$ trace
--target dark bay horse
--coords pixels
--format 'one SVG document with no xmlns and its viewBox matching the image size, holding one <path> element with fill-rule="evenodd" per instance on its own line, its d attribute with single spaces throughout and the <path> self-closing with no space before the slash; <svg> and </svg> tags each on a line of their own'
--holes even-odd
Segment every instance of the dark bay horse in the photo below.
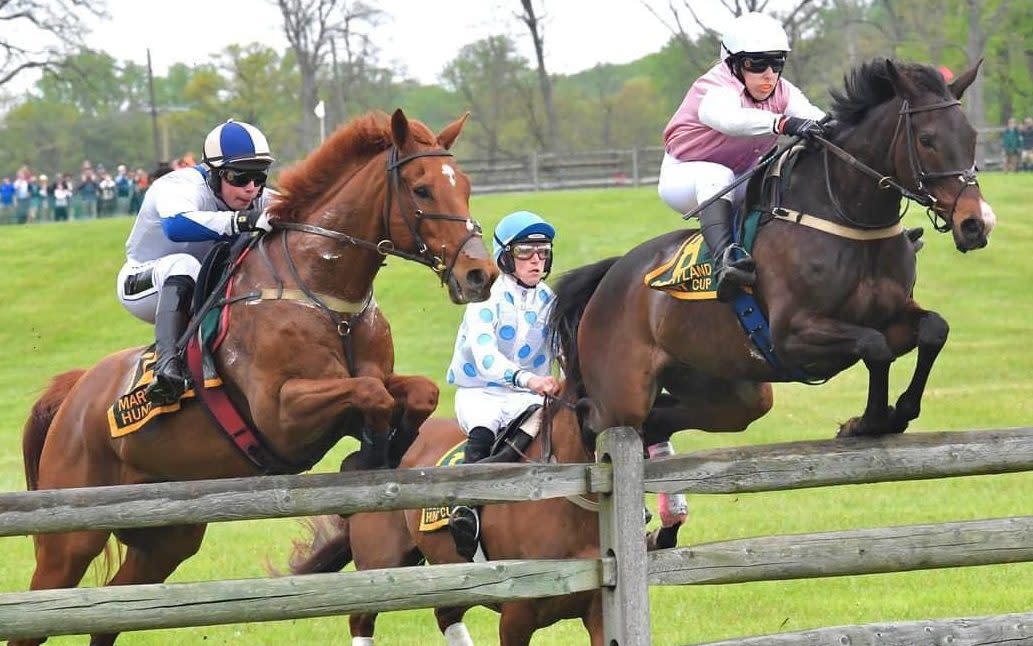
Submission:
<svg viewBox="0 0 1033 646">
<path fill-rule="evenodd" d="M 273 213 L 274 231 L 260 239 L 238 266 L 227 293 L 230 325 L 214 358 L 230 398 L 281 465 L 274 471 L 299 472 L 315 464 L 343 435 L 386 434 L 393 424 L 416 430 L 437 406 L 438 388 L 427 378 L 396 375 L 390 326 L 373 299 L 372 284 L 387 254 L 425 264 L 438 274 L 454 303 L 484 300 L 498 272 L 482 242 L 479 225 L 469 217 L 470 184 L 448 152 L 463 128 L 465 115 L 436 134 L 398 109 L 393 115 L 369 114 L 342 127 L 300 164 L 284 173 Z M 107 356 L 87 371 L 70 372 L 55 379 L 33 409 L 24 431 L 23 449 L 28 489 L 82 487 L 256 475 L 262 471 L 222 434 L 193 399 L 177 413 L 156 418 L 143 430 L 112 438 L 106 411 L 126 386 L 142 349 L 132 348 Z M 125 556 L 109 585 L 160 583 L 200 547 L 205 525 L 116 530 L 114 534 L 126 547 Z M 93 559 L 106 549 L 108 530 L 35 536 L 36 567 L 31 589 L 75 587 Z M 92 645 L 112 645 L 117 635 L 93 635 Z M 38 638 L 12 642 L 21 645 L 42 643 Z"/>
<path fill-rule="evenodd" d="M 425 560 L 435 564 L 468 562 L 457 553 L 448 528 L 430 532 L 419 532 L 420 510 L 354 514 L 350 517 L 324 516 L 313 519 L 314 541 L 296 544 L 290 567 L 294 574 L 338 571 L 353 560 L 358 570 L 420 565 Z M 591 501 L 560 499 L 488 505 L 480 512 L 484 551 L 490 559 L 598 558 L 599 552 L 599 529 L 597 512 L 586 509 Z M 595 590 L 548 598 L 502 602 L 495 609 L 500 612 L 499 643 L 503 646 L 528 645 L 535 630 L 569 618 L 580 618 L 589 634 L 592 646 L 603 646 L 601 591 Z M 553 400 L 546 407 L 543 427 L 526 452 L 530 460 L 547 461 L 550 454 L 557 462 L 594 462 L 594 436 L 583 434 L 575 409 Z M 421 428 L 415 441 L 403 458 L 400 467 L 430 467 L 465 437 L 454 420 L 431 417 Z M 436 608 L 435 613 L 440 631 L 465 634 L 462 618 L 468 607 Z M 352 637 L 372 637 L 377 614 L 353 615 L 350 619 Z M 350 457 L 342 468 L 349 470 Z"/>
<path fill-rule="evenodd" d="M 622 256 L 577 269 L 558 280 L 551 326 L 558 336 L 565 375 L 593 405 L 585 422 L 595 433 L 616 425 L 641 428 L 647 444 L 663 440 L 676 430 L 741 431 L 772 407 L 771 383 L 794 371 L 816 381 L 829 378 L 862 360 L 870 373 L 865 412 L 841 425 L 840 436 L 901 433 L 918 414 L 927 378 L 948 333 L 948 325 L 939 314 L 921 308 L 913 297 L 917 256 L 899 221 L 903 196 L 927 206 L 937 230 L 951 232 L 958 251 L 983 248 L 996 221 L 975 180 L 975 134 L 958 101 L 977 74 L 978 63 L 948 86 L 935 68 L 880 59 L 851 70 L 842 92 L 833 92 L 832 114 L 838 122 L 828 140 L 802 151 L 778 190 L 781 203 L 774 205 L 760 175 L 752 179 L 747 192 L 747 209 L 767 211 L 753 249 L 759 272 L 753 295 L 770 325 L 770 347 L 781 366 L 777 368 L 751 343 L 730 304 L 700 300 L 679 300 L 644 285 L 645 274 L 671 257 L 690 232 L 678 231 L 649 240 Z M 915 374 L 894 407 L 888 403 L 888 375 L 892 361 L 918 347 Z"/>
</svg>

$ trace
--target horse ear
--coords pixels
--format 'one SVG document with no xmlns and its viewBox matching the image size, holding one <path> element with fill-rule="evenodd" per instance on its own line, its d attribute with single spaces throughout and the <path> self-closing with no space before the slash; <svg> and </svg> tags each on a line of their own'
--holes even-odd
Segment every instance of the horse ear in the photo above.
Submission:
<svg viewBox="0 0 1033 646">
<path fill-rule="evenodd" d="M 392 115 L 391 122 L 394 145 L 399 149 L 403 148 L 409 137 L 409 121 L 400 107 Z"/>
<path fill-rule="evenodd" d="M 457 119 L 443 128 L 437 136 L 437 143 L 447 150 L 450 149 L 459 135 L 470 114 L 469 110 L 467 112 Z"/>
<path fill-rule="evenodd" d="M 896 95 L 906 99 L 910 99 L 914 97 L 916 93 L 914 87 L 909 80 L 898 70 L 896 65 L 888 58 L 885 62 L 885 67 L 888 79 L 894 89 Z"/>
<path fill-rule="evenodd" d="M 956 99 L 960 99 L 965 91 L 971 84 L 975 80 L 978 70 L 984 60 L 981 57 L 972 68 L 959 75 L 949 86 L 950 91 Z"/>
</svg>

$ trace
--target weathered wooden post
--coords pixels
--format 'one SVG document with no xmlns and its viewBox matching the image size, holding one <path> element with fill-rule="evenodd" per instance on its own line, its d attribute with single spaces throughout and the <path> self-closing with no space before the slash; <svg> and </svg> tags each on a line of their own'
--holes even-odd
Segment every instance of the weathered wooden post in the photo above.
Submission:
<svg viewBox="0 0 1033 646">
<path fill-rule="evenodd" d="M 650 642 L 650 630 L 648 584 L 643 506 L 643 446 L 638 434 L 633 428 L 621 427 L 606 430 L 599 437 L 596 459 L 613 465 L 613 483 L 611 493 L 600 494 L 599 505 L 600 539 L 600 554 L 603 559 L 612 559 L 614 563 L 613 585 L 602 586 L 605 644 L 609 646 L 648 646 Z"/>
</svg>

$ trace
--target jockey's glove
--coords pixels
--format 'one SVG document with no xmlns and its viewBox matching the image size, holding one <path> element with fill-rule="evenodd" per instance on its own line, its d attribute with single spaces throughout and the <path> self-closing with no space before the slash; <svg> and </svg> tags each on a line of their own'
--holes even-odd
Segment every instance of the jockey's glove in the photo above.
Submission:
<svg viewBox="0 0 1033 646">
<path fill-rule="evenodd" d="M 263 210 L 250 210 L 248 211 L 239 211 L 235 213 L 232 226 L 235 234 L 261 229 L 267 232 L 273 231 L 271 226 L 267 212 Z"/>
<path fill-rule="evenodd" d="M 792 136 L 801 136 L 807 138 L 825 135 L 825 130 L 823 126 L 815 120 L 797 117 L 787 116 L 783 116 L 777 123 L 777 133 Z"/>
</svg>

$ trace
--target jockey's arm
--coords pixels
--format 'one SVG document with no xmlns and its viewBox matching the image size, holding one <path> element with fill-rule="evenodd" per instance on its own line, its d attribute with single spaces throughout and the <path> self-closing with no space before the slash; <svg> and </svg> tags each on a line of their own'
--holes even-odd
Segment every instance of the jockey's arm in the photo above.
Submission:
<svg viewBox="0 0 1033 646">
<path fill-rule="evenodd" d="M 772 134 L 775 121 L 779 115 L 760 109 L 743 107 L 739 96 L 730 88 L 718 87 L 710 90 L 703 96 L 698 109 L 699 120 L 707 126 L 728 136 L 741 137 L 768 135 Z"/>
<path fill-rule="evenodd" d="M 480 377 L 486 381 L 513 387 L 520 387 L 514 380 L 521 367 L 500 351 L 497 344 L 496 330 L 491 321 L 485 321 L 481 316 L 481 310 L 491 307 L 491 301 L 468 305 L 464 318 L 467 334 L 467 340 L 474 359 L 474 366 Z"/>
<path fill-rule="evenodd" d="M 237 212 L 228 210 L 202 210 L 198 207 L 204 203 L 201 192 L 208 189 L 205 185 L 187 181 L 183 178 L 169 176 L 164 182 L 156 182 L 150 189 L 160 191 L 156 198 L 156 205 L 166 237 L 175 242 L 184 242 L 227 239 L 239 233 L 235 226 Z M 255 208 L 265 208 L 271 196 L 264 195 L 254 204 Z"/>
</svg>

